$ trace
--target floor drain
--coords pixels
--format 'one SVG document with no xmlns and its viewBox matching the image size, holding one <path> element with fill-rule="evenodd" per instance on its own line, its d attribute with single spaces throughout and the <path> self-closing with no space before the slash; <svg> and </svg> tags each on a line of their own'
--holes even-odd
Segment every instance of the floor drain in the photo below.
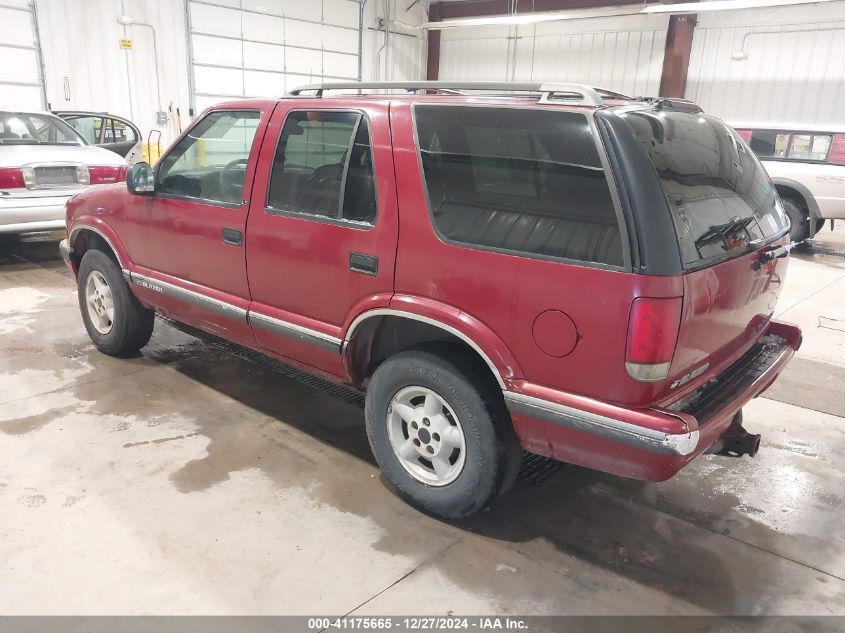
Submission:
<svg viewBox="0 0 845 633">
<path fill-rule="evenodd" d="M 520 470 L 518 478 L 533 485 L 539 485 L 548 480 L 561 469 L 562 463 L 554 459 L 531 453 L 525 453 L 522 459 Z"/>
<path fill-rule="evenodd" d="M 834 249 L 815 245 L 811 242 L 804 242 L 800 252 L 816 255 L 821 255 L 845 258 L 845 251 L 838 251 Z"/>
</svg>

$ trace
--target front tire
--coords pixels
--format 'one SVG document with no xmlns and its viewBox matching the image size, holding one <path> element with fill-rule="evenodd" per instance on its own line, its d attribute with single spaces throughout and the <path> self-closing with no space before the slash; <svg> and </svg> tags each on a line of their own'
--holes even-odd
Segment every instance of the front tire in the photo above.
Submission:
<svg viewBox="0 0 845 633">
<path fill-rule="evenodd" d="M 80 263 L 77 278 L 79 306 L 85 327 L 91 339 L 99 351 L 109 355 L 118 356 L 136 352 L 148 343 L 154 327 L 154 313 L 141 305 L 129 289 L 120 268 L 114 260 L 100 250 L 93 249 L 86 252 Z"/>
<path fill-rule="evenodd" d="M 483 509 L 495 496 L 509 487 L 517 473 L 521 453 L 501 393 L 472 362 L 459 352 L 445 349 L 429 350 L 420 349 L 398 353 L 382 363 L 372 377 L 366 395 L 366 428 L 372 451 L 382 471 L 403 498 L 411 504 L 435 516 L 450 519 L 466 517 Z"/>
</svg>

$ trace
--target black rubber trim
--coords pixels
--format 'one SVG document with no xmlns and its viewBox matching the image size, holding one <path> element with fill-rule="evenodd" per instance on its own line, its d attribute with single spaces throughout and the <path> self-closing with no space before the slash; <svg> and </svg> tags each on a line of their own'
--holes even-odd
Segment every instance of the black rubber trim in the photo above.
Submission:
<svg viewBox="0 0 845 633">
<path fill-rule="evenodd" d="M 598 110 L 594 116 L 608 152 L 615 179 L 620 189 L 620 196 L 629 226 L 636 232 L 636 242 L 632 242 L 638 249 L 640 264 L 637 271 L 644 274 L 668 276 L 683 274 L 683 270 L 677 236 L 671 217 L 667 201 L 653 165 L 626 122 L 622 119 L 615 109 Z"/>
</svg>

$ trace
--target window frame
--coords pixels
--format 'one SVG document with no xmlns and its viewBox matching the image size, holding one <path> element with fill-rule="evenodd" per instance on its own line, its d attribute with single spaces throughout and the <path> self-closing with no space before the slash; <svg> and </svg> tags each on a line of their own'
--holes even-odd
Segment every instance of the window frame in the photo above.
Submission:
<svg viewBox="0 0 845 633">
<path fill-rule="evenodd" d="M 833 139 L 837 134 L 833 132 L 821 131 L 811 131 L 800 129 L 780 129 L 739 127 L 738 130 L 748 130 L 750 134 L 748 143 L 750 148 L 750 138 L 757 132 L 766 132 L 776 134 L 785 134 L 789 136 L 785 152 L 786 155 L 782 157 L 774 156 L 761 156 L 752 151 L 759 161 L 773 161 L 793 163 L 828 164 L 829 157 L 833 146 Z M 824 159 L 795 158 L 789 156 L 792 149 L 794 137 L 797 135 L 808 135 L 813 139 L 817 136 L 831 136 L 831 141 Z M 811 139 L 811 147 L 813 142 Z"/>
<path fill-rule="evenodd" d="M 319 223 L 345 227 L 363 231 L 371 230 L 376 227 L 380 217 L 379 208 L 379 197 L 376 158 L 373 142 L 373 128 L 370 117 L 365 110 L 357 108 L 317 108 L 301 107 L 288 110 L 285 114 L 274 145 L 273 158 L 270 167 L 265 194 L 264 214 L 275 216 L 296 218 Z M 338 209 L 342 213 L 352 148 L 362 119 L 366 119 L 368 128 L 369 144 L 373 174 L 374 192 L 376 207 L 376 215 L 372 223 L 366 223 L 340 218 L 331 218 L 303 211 L 276 208 L 269 205 L 270 190 L 274 165 L 284 128 L 293 113 L 326 112 L 357 114 L 358 118 L 352 131 L 350 144 L 344 164 L 343 174 L 341 182 Z"/>
<path fill-rule="evenodd" d="M 155 186 L 154 197 L 159 198 L 177 200 L 219 207 L 237 211 L 243 206 L 243 192 L 246 188 L 246 173 L 240 202 L 234 203 L 163 192 L 159 190 L 161 167 L 166 159 L 171 155 L 182 140 L 187 137 L 188 133 L 195 128 L 203 121 L 211 115 L 222 113 L 236 113 L 251 112 L 259 114 L 258 124 L 247 159 L 247 172 L 252 161 L 250 156 L 255 148 L 255 143 L 258 136 L 258 131 L 262 124 L 265 111 L 259 108 L 223 108 L 209 110 L 194 122 L 170 147 L 160 158 L 153 169 Z"/>
<path fill-rule="evenodd" d="M 410 107 L 418 170 L 424 194 L 430 224 L 436 236 L 441 242 L 457 247 L 525 258 L 621 272 L 633 272 L 632 264 L 631 247 L 627 223 L 623 211 L 615 174 L 611 168 L 606 151 L 599 137 L 599 131 L 594 118 L 595 112 L 571 107 L 551 106 L 538 107 L 534 104 L 527 106 L 519 106 L 506 104 L 476 103 L 470 104 L 412 103 Z M 540 110 L 554 112 L 566 112 L 583 116 L 587 122 L 606 181 L 619 229 L 623 264 L 617 265 L 535 253 L 457 241 L 449 238 L 440 231 L 435 220 L 430 199 L 428 186 L 422 160 L 422 154 L 418 131 L 416 111 L 417 106 L 441 108 L 488 108 L 500 110 Z"/>
</svg>

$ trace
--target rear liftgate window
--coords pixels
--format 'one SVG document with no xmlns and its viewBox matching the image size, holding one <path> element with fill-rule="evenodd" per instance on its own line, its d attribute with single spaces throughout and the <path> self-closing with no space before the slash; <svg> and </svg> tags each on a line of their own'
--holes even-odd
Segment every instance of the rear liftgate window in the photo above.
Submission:
<svg viewBox="0 0 845 633">
<path fill-rule="evenodd" d="M 431 210 L 436 229 L 447 240 L 484 248 L 537 256 L 569 259 L 617 266 L 623 265 L 620 229 L 609 189 L 587 118 L 581 113 L 480 107 L 416 106 L 415 113 L 421 156 Z"/>
<path fill-rule="evenodd" d="M 748 147 L 731 128 L 718 119 L 699 113 L 651 110 L 628 112 L 622 115 L 645 150 L 656 169 L 672 215 L 685 269 L 693 268 L 736 256 L 785 231 L 788 223 L 770 180 L 763 167 Z"/>
</svg>

